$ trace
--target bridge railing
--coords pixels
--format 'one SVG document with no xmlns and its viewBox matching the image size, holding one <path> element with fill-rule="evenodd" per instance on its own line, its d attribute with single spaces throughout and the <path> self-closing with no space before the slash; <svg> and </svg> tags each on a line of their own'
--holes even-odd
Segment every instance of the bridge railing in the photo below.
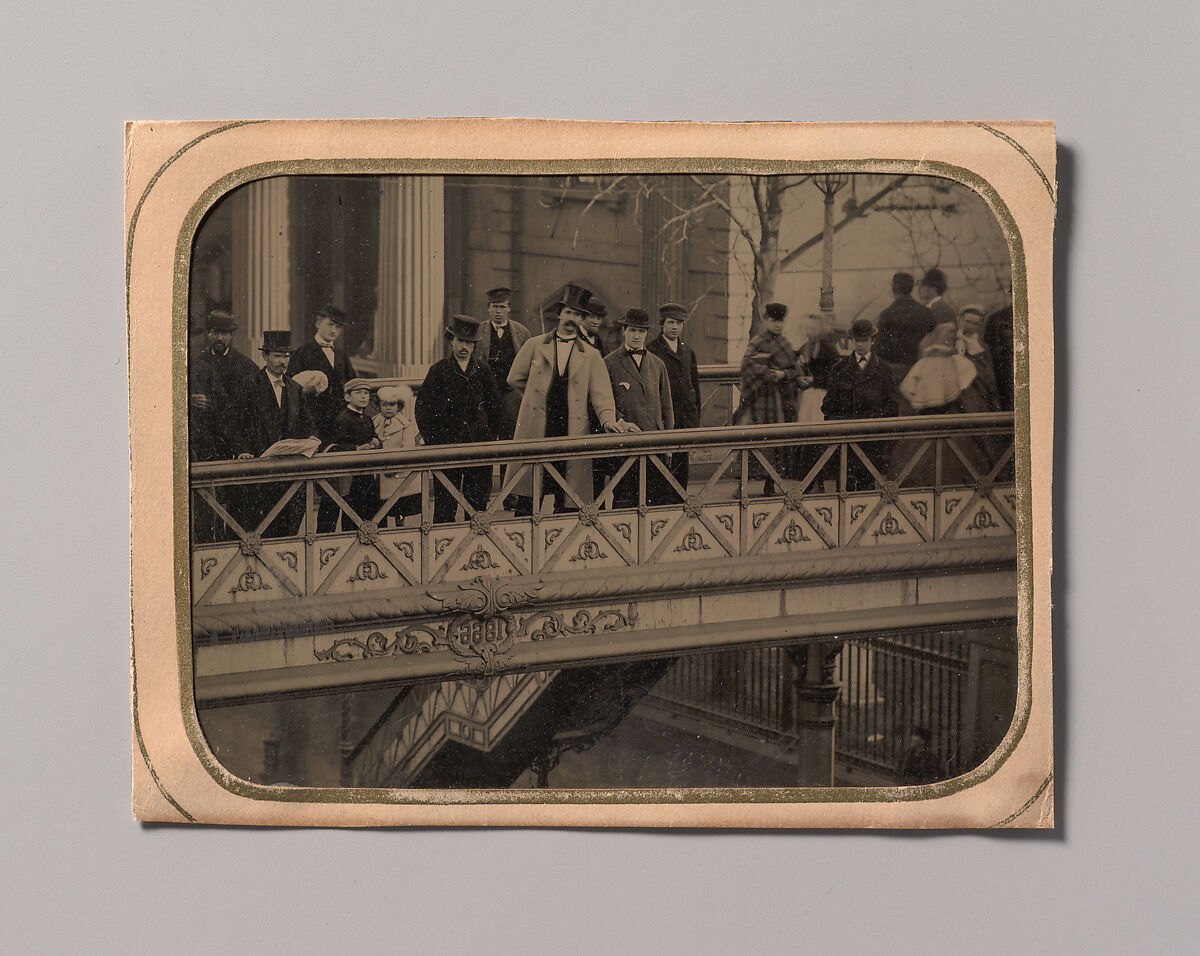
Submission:
<svg viewBox="0 0 1200 956">
<path fill-rule="evenodd" d="M 325 454 L 313 457 L 196 463 L 190 469 L 193 510 L 193 604 L 199 606 L 342 594 L 470 580 L 479 575 L 502 577 L 561 572 L 632 572 L 644 567 L 889 545 L 913 545 L 1016 534 L 1011 413 L 914 417 L 843 422 L 728 427 Z M 492 486 L 487 496 L 464 492 L 463 469 Z M 378 475 L 390 475 L 397 487 L 386 497 L 378 495 Z M 687 482 L 680 467 L 686 455 L 692 462 Z M 528 513 L 509 506 L 525 499 Z"/>
</svg>

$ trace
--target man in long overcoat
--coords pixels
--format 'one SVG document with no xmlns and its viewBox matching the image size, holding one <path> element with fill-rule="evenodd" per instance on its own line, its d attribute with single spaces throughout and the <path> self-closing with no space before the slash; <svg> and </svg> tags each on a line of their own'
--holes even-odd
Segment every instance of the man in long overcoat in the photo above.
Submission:
<svg viewBox="0 0 1200 956">
<path fill-rule="evenodd" d="M 258 370 L 256 363 L 232 346 L 232 338 L 239 325 L 232 313 L 217 308 L 207 314 L 204 321 L 207 344 L 193 355 L 192 366 L 203 364 L 211 369 L 210 387 L 204 411 L 208 420 L 213 442 L 212 457 L 216 459 L 228 459 L 233 457 L 237 424 L 235 407 L 242 382 Z M 198 373 L 197 378 L 201 379 L 204 373 Z"/>
<path fill-rule="evenodd" d="M 489 320 L 481 324 L 481 337 L 476 346 L 476 355 L 488 365 L 501 395 L 503 415 L 502 430 L 496 437 L 500 439 L 512 439 L 521 401 L 521 393 L 507 384 L 508 375 L 516 355 L 530 337 L 530 331 L 524 324 L 510 318 L 511 298 L 511 288 L 499 287 L 487 291 Z"/>
<path fill-rule="evenodd" d="M 647 351 L 661 359 L 666 368 L 674 415 L 674 428 L 695 428 L 700 426 L 700 393 L 696 353 L 682 340 L 682 332 L 688 316 L 687 309 L 679 303 L 666 303 L 659 307 L 661 333 L 647 344 Z M 689 478 L 689 459 L 687 451 L 672 454 L 670 468 L 675 479 L 686 490 Z"/>
<path fill-rule="evenodd" d="M 623 343 L 611 352 L 605 359 L 612 386 L 616 411 L 620 419 L 636 424 L 641 431 L 670 430 L 675 426 L 671 391 L 666 367 L 661 359 L 646 350 L 645 341 L 649 326 L 649 315 L 643 310 L 634 308 L 627 311 L 621 322 Z M 679 500 L 652 462 L 647 462 L 647 478 L 646 501 L 649 506 Z M 638 468 L 634 465 L 614 490 L 614 507 L 635 507 L 638 503 Z"/>
<path fill-rule="evenodd" d="M 509 374 L 508 383 L 523 394 L 514 435 L 515 439 L 563 436 L 586 436 L 589 432 L 589 411 L 594 411 L 602 429 L 607 432 L 624 432 L 636 429 L 617 418 L 608 372 L 598 352 L 579 341 L 579 328 L 591 297 L 590 290 L 570 284 L 551 309 L 558 316 L 558 327 L 552 332 L 531 338 L 518 353 Z M 581 501 L 590 502 L 593 497 L 592 467 L 588 458 L 569 461 L 565 478 Z M 513 492 L 526 499 L 521 510 L 532 505 L 532 480 L 526 475 Z M 554 492 L 553 484 L 544 483 L 543 492 Z M 565 505 L 562 495 L 555 494 L 559 508 Z"/>
<path fill-rule="evenodd" d="M 894 301 L 879 314 L 878 331 L 874 348 L 880 359 L 888 364 L 897 381 L 901 381 L 920 356 L 920 342 L 937 324 L 931 310 L 911 297 L 915 282 L 911 274 L 902 272 L 894 274 L 891 285 Z"/>
<path fill-rule="evenodd" d="M 444 333 L 450 342 L 452 354 L 431 366 L 419 390 L 415 406 L 415 419 L 426 446 L 493 441 L 504 426 L 500 394 L 486 362 L 479 359 L 476 350 L 481 337 L 480 321 L 467 315 L 454 315 Z M 491 490 L 492 470 L 490 466 L 444 469 L 444 475 L 476 512 L 486 508 Z M 434 481 L 434 522 L 454 521 L 458 503 L 440 482 Z"/>
<path fill-rule="evenodd" d="M 288 368 L 289 377 L 304 371 L 321 371 L 326 377 L 328 385 L 325 391 L 308 395 L 313 419 L 322 442 L 331 440 L 334 421 L 344 409 L 344 384 L 358 376 L 346 352 L 337 342 L 347 322 L 346 314 L 335 305 L 327 304 L 316 313 L 314 338 L 294 350 Z"/>
<path fill-rule="evenodd" d="M 238 432 L 234 447 L 240 460 L 258 457 L 275 442 L 285 439 L 301 439 L 314 436 L 315 431 L 306 399 L 300 387 L 286 373 L 292 348 L 287 330 L 264 330 L 261 351 L 266 365 L 241 382 L 237 408 Z M 285 482 L 251 485 L 244 488 L 242 516 L 249 532 L 267 514 L 289 485 Z M 268 536 L 295 534 L 303 514 L 303 496 L 296 493 L 264 533 Z"/>
</svg>

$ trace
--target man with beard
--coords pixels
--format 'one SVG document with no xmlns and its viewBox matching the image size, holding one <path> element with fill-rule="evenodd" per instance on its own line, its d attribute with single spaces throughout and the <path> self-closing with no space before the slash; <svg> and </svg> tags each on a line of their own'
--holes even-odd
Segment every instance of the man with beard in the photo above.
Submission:
<svg viewBox="0 0 1200 956">
<path fill-rule="evenodd" d="M 599 352 L 583 344 L 579 338 L 580 326 L 589 312 L 590 290 L 568 283 L 561 298 L 549 308 L 558 318 L 557 328 L 552 332 L 530 339 L 516 356 L 507 381 L 523 395 L 514 435 L 515 439 L 565 436 L 584 436 L 589 434 L 589 413 L 594 411 L 601 430 L 619 433 L 638 430 L 635 426 L 617 419 L 609 376 Z M 592 468 L 587 458 L 569 461 L 564 477 L 581 501 L 590 502 L 594 495 Z M 532 479 L 524 478 L 513 491 L 519 496 L 517 513 L 529 514 L 533 506 Z M 567 496 L 552 480 L 542 489 L 554 495 L 557 511 L 565 509 Z"/>
<path fill-rule="evenodd" d="M 419 390 L 415 406 L 415 418 L 425 445 L 455 444 L 493 441 L 503 427 L 500 395 L 487 363 L 476 359 L 476 348 L 481 336 L 480 320 L 461 314 L 452 317 L 450 326 L 443 331 L 450 342 L 451 355 L 431 366 Z M 490 466 L 468 468 L 447 468 L 443 473 L 448 482 L 459 491 L 473 510 L 486 510 L 491 489 L 492 470 Z M 458 506 L 457 499 L 435 478 L 434 485 L 434 523 L 453 522 Z"/>
<path fill-rule="evenodd" d="M 318 435 L 324 443 L 331 439 L 334 421 L 344 409 L 344 384 L 357 376 L 353 366 L 345 350 L 336 344 L 347 322 L 346 314 L 335 305 L 327 304 L 316 312 L 314 339 L 297 348 L 292 354 L 287 373 L 293 377 L 304 371 L 319 371 L 326 376 L 327 388 L 322 392 L 306 392 Z"/>
<path fill-rule="evenodd" d="M 503 418 L 501 431 L 496 437 L 500 439 L 512 439 L 521 400 L 521 393 L 507 384 L 507 378 L 516 354 L 530 337 L 530 331 L 525 325 L 510 318 L 511 288 L 499 287 L 487 291 L 489 320 L 481 325 L 481 336 L 476 348 L 476 354 L 486 362 L 500 391 L 502 402 Z"/>
<path fill-rule="evenodd" d="M 659 335 L 647 344 L 646 349 L 662 361 L 666 369 L 674 416 L 674 428 L 695 428 L 700 426 L 700 395 L 696 354 L 682 339 L 681 335 L 688 316 L 687 309 L 679 303 L 665 303 L 659 307 L 661 331 Z M 677 482 L 686 490 L 689 478 L 689 459 L 686 450 L 671 455 L 670 469 Z"/>
<path fill-rule="evenodd" d="M 229 311 L 217 309 L 209 312 L 205 318 L 206 346 L 193 356 L 192 365 L 206 364 L 212 374 L 195 371 L 196 380 L 207 380 L 210 385 L 200 409 L 207 420 L 207 426 L 211 433 L 212 459 L 224 459 L 233 458 L 236 429 L 235 408 L 240 384 L 259 369 L 256 363 L 232 346 L 233 332 L 239 327 L 234 317 Z"/>
</svg>

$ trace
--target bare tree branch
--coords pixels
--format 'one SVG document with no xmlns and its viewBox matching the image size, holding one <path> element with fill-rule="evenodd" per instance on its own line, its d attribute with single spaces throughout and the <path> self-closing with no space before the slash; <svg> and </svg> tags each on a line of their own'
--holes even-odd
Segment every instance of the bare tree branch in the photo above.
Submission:
<svg viewBox="0 0 1200 956">
<path fill-rule="evenodd" d="M 584 217 L 596 203 L 612 192 L 624 181 L 629 178 L 626 174 L 617 177 L 613 182 L 596 193 L 588 202 L 580 214 L 572 240 L 572 249 L 576 246 Z"/>
<path fill-rule="evenodd" d="M 901 186 L 909 177 L 905 175 L 898 177 L 891 183 L 880 190 L 859 205 L 834 226 L 834 233 L 839 231 L 854 220 L 861 217 L 871 208 L 890 193 Z M 784 270 L 801 255 L 823 241 L 823 230 L 793 249 L 780 259 L 780 271 Z"/>
</svg>

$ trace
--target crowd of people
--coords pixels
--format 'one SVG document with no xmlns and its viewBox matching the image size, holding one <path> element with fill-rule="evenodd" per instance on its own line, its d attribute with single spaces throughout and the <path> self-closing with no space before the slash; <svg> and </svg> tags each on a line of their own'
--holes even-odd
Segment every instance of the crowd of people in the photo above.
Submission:
<svg viewBox="0 0 1200 956">
<path fill-rule="evenodd" d="M 190 413 L 189 448 L 192 460 L 249 459 L 280 453 L 320 453 L 699 427 L 701 406 L 697 357 L 682 336 L 690 313 L 678 302 L 658 307 L 659 334 L 648 342 L 651 315 L 637 307 L 620 316 L 621 344 L 606 353 L 599 332 L 608 310 L 588 289 L 570 283 L 547 313 L 556 320 L 553 330 L 536 335 L 511 316 L 511 289 L 500 287 L 487 291 L 487 320 L 455 314 L 444 331 L 450 354 L 432 365 L 416 392 L 404 386 L 373 387 L 338 342 L 348 319 L 332 304 L 316 312 L 312 339 L 295 347 L 288 331 L 263 331 L 261 367 L 232 346 L 237 320 L 228 310 L 212 310 L 205 319 L 206 346 L 193 352 L 189 368 Z M 875 321 L 860 318 L 850 325 L 851 354 L 842 357 L 820 315 L 808 317 L 805 343 L 796 350 L 783 333 L 787 310 L 780 302 L 765 305 L 763 330 L 749 342 L 741 366 L 741 403 L 735 420 L 753 424 L 889 417 L 900 414 L 1011 409 L 1012 311 L 989 316 L 973 305 L 957 311 L 945 298 L 945 276 L 933 268 L 922 279 L 916 301 L 913 276 L 898 272 L 892 282 L 894 300 Z M 382 520 L 397 523 L 420 512 L 420 480 L 411 473 L 387 472 L 337 479 L 318 496 L 317 531 L 333 531 L 341 519 L 339 497 L 363 519 L 372 518 L 388 505 Z M 613 458 L 574 458 L 548 464 L 542 489 L 559 512 L 608 496 L 613 508 L 640 505 L 638 471 Z M 267 535 L 295 534 L 304 516 L 302 495 L 278 507 L 287 484 L 265 483 L 225 493 L 223 506 L 246 527 L 255 527 L 274 512 Z M 485 509 L 493 493 L 494 469 L 485 465 L 444 469 L 433 485 L 433 521 L 454 521 L 463 503 L 475 510 Z M 680 502 L 689 482 L 688 454 L 681 452 L 659 458 L 662 467 L 646 467 L 645 504 Z M 821 449 L 805 446 L 774 451 L 775 472 L 797 479 L 814 471 Z M 535 508 L 531 469 L 501 480 L 507 510 L 528 516 Z M 861 461 L 848 462 L 848 490 L 871 487 L 875 477 Z M 203 541 L 229 536 L 214 515 L 195 530 Z M 867 452 L 878 474 L 887 471 L 889 448 L 878 442 Z M 759 468 L 767 495 L 776 492 L 774 478 Z M 832 461 L 813 480 L 830 481 Z"/>
</svg>

